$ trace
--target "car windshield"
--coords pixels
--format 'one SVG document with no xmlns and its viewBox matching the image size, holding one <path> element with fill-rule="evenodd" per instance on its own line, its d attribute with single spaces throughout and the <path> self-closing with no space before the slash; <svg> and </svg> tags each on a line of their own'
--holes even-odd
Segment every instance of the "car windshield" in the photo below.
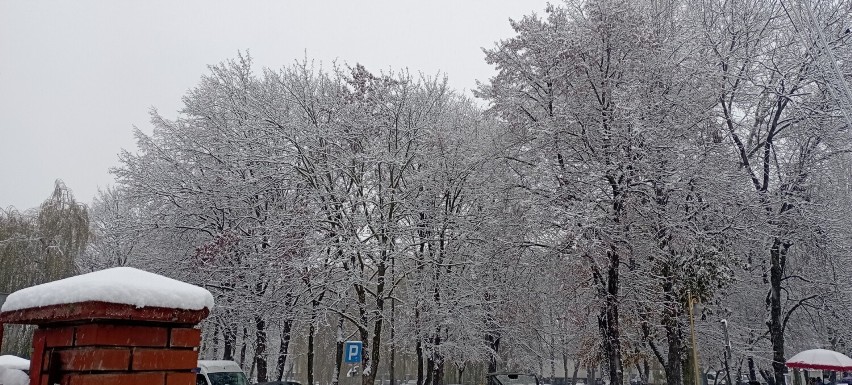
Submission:
<svg viewBox="0 0 852 385">
<path fill-rule="evenodd" d="M 516 374 L 498 374 L 490 376 L 493 381 L 494 385 L 538 385 L 536 377 L 532 375 Z"/>
<path fill-rule="evenodd" d="M 218 372 L 216 373 L 208 373 L 207 375 L 211 383 L 210 385 L 248 385 L 246 378 L 243 373 L 239 372 Z"/>
</svg>

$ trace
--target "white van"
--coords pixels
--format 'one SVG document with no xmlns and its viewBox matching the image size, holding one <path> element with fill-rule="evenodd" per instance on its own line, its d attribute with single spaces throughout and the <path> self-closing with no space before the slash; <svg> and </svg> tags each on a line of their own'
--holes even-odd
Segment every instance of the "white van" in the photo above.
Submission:
<svg viewBox="0 0 852 385">
<path fill-rule="evenodd" d="M 196 379 L 196 385 L 250 385 L 244 373 L 240 367 L 236 362 L 227 360 L 199 360 Z"/>
</svg>

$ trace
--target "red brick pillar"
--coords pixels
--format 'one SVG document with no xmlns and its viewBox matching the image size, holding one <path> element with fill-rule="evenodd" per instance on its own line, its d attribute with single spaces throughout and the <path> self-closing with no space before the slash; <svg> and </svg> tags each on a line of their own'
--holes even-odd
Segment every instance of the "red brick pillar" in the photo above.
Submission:
<svg viewBox="0 0 852 385">
<path fill-rule="evenodd" d="M 7 323 L 39 325 L 33 336 L 33 351 L 30 370 L 30 385 L 194 385 L 201 335 L 196 325 L 209 315 L 209 309 L 205 307 L 195 310 L 148 306 L 142 307 L 94 300 L 67 304 L 57 304 L 0 312 L 0 324 Z"/>
</svg>

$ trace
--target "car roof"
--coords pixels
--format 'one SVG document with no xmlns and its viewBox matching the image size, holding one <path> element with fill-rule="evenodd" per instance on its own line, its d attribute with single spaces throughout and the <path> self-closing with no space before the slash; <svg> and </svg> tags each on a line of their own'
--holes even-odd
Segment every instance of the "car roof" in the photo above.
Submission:
<svg viewBox="0 0 852 385">
<path fill-rule="evenodd" d="M 199 360 L 198 365 L 203 371 L 208 373 L 229 372 L 242 372 L 242 370 L 236 362 L 228 360 Z"/>
<path fill-rule="evenodd" d="M 278 385 L 297 384 L 301 384 L 297 381 L 291 380 L 288 380 L 284 381 L 278 381 L 266 382 L 255 384 L 256 385 Z"/>
</svg>

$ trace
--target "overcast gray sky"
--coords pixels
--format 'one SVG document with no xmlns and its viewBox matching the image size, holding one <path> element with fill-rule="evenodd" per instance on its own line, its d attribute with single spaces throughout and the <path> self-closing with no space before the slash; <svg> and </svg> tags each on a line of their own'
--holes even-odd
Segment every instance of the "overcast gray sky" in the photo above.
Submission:
<svg viewBox="0 0 852 385">
<path fill-rule="evenodd" d="M 486 63 L 480 47 L 492 47 L 496 41 L 513 35 L 507 19 L 544 11 L 546 0 L 362 1 L 67 1 L 0 0 L 0 207 L 14 206 L 20 210 L 36 207 L 51 193 L 54 179 L 63 179 L 79 201 L 90 203 L 99 188 L 114 183 L 108 169 L 117 165 L 117 155 L 122 148 L 136 150 L 131 131 L 134 125 L 149 133 L 148 110 L 152 106 L 171 118 L 181 108 L 180 99 L 187 90 L 195 85 L 208 66 L 236 56 L 238 51 L 249 51 L 257 67 L 280 67 L 306 57 L 330 65 L 332 60 L 353 64 L 359 61 L 372 71 L 403 68 L 432 75 L 443 70 L 454 88 L 470 90 L 494 73 Z"/>
</svg>

